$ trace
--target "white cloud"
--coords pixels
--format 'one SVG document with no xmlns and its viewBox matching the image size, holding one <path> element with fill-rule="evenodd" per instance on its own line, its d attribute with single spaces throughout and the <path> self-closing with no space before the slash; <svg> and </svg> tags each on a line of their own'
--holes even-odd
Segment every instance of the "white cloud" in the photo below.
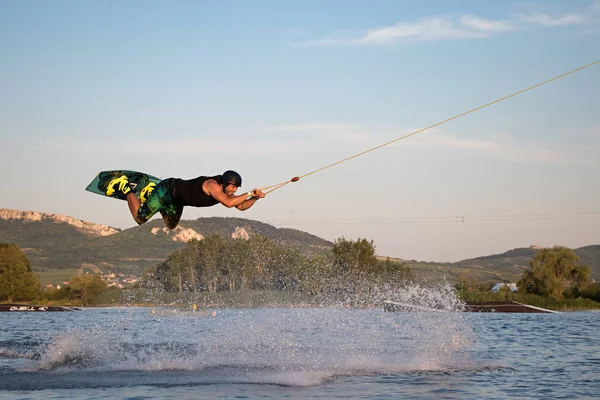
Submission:
<svg viewBox="0 0 600 400">
<path fill-rule="evenodd" d="M 471 152 L 481 157 L 504 160 L 512 162 L 529 163 L 549 165 L 575 165 L 584 165 L 593 162 L 593 158 L 588 158 L 576 147 L 571 148 L 567 146 L 552 146 L 545 143 L 528 141 L 524 141 L 506 136 L 497 137 L 493 140 L 485 139 L 464 138 L 450 134 L 443 134 L 436 130 L 402 141 L 402 145 L 412 147 L 457 149 Z"/>
<path fill-rule="evenodd" d="M 313 122 L 309 123 L 304 123 L 289 125 L 284 125 L 268 127 L 266 131 L 273 132 L 286 132 L 301 133 L 307 136 L 314 136 L 321 140 L 326 140 L 339 142 L 356 143 L 372 143 L 375 136 L 373 128 L 367 129 L 362 125 L 346 123 L 334 123 Z"/>
<path fill-rule="evenodd" d="M 554 146 L 546 143 L 521 140 L 504 135 L 482 138 L 466 137 L 445 133 L 435 128 L 395 142 L 389 145 L 400 148 L 404 147 L 455 150 L 460 150 L 479 157 L 513 162 L 549 165 L 582 165 L 592 163 L 595 158 L 594 152 L 586 152 L 576 146 Z M 308 136 L 313 135 L 321 141 L 343 143 L 352 147 L 354 151 L 365 150 L 378 146 L 416 131 L 392 127 L 370 126 L 355 124 L 313 122 L 300 124 L 275 126 L 267 129 L 276 132 L 301 132 Z M 598 132 L 594 130 L 590 135 L 595 136 Z M 305 140 L 311 142 L 310 138 L 305 136 Z M 597 145 L 592 148 L 597 149 Z"/>
<path fill-rule="evenodd" d="M 431 18 L 425 18 L 413 23 L 400 22 L 390 27 L 384 27 L 367 33 L 360 41 L 364 43 L 374 42 L 375 43 L 380 43 L 398 41 L 423 41 L 453 39 L 463 39 L 484 37 L 488 34 L 471 30 L 456 24 L 452 21 L 442 17 L 435 17 Z"/>
<path fill-rule="evenodd" d="M 410 143 L 405 142 L 407 146 L 420 147 L 448 147 L 472 150 L 494 150 L 498 148 L 498 144 L 492 141 L 460 138 L 447 134 L 442 134 L 435 132 L 428 133 L 424 133 L 421 137 L 413 137 Z"/>
<path fill-rule="evenodd" d="M 272 132 L 296 132 L 315 133 L 336 131 L 345 130 L 354 130 L 359 129 L 359 125 L 344 123 L 332 123 L 314 122 L 309 123 L 305 123 L 285 125 L 280 125 L 268 127 L 266 130 Z"/>
<path fill-rule="evenodd" d="M 518 14 L 514 16 L 509 20 L 489 20 L 470 14 L 465 14 L 457 18 L 446 16 L 437 16 L 422 18 L 414 22 L 401 21 L 393 25 L 374 29 L 362 35 L 351 38 L 329 37 L 297 43 L 293 46 L 363 45 L 403 43 L 447 40 L 460 40 L 484 38 L 519 29 L 525 24 L 537 24 L 547 27 L 556 27 L 581 24 L 589 22 L 590 18 L 584 14 L 572 13 L 565 14 L 558 17 L 553 17 L 547 14 L 538 12 L 530 15 Z M 600 10 L 600 0 L 596 0 L 591 7 Z"/>
<path fill-rule="evenodd" d="M 467 14 L 468 15 L 464 15 L 460 18 L 460 22 L 466 27 L 477 30 L 492 32 L 499 32 L 511 30 L 516 29 L 516 25 L 510 21 L 494 21 L 482 19 L 476 16 Z"/>
<path fill-rule="evenodd" d="M 588 151 L 590 146 L 583 148 L 576 146 L 556 146 L 545 143 L 522 140 L 505 135 L 494 136 L 493 138 L 477 138 L 443 133 L 435 128 L 389 144 L 396 147 L 451 149 L 463 151 L 478 157 L 514 162 L 550 165 L 585 165 L 597 163 L 595 154 L 599 144 L 594 142 L 592 147 L 595 151 Z M 355 124 L 311 122 L 299 124 L 275 126 L 267 129 L 274 132 L 300 132 L 306 135 L 304 139 L 308 147 L 312 142 L 312 137 L 321 141 L 341 143 L 350 146 L 355 151 L 367 150 L 378 146 L 416 131 L 392 127 L 370 126 Z M 598 131 L 594 130 L 588 134 L 594 138 L 598 135 Z"/>
<path fill-rule="evenodd" d="M 209 141 L 208 140 L 180 140 L 148 142 L 141 146 L 135 141 L 130 142 L 119 140 L 118 149 L 122 149 L 123 153 L 130 154 L 221 154 L 232 156 L 247 155 L 263 155 L 287 153 L 295 153 L 302 150 L 305 144 L 291 141 L 282 142 L 253 140 L 249 141 L 238 140 L 216 141 Z M 115 150 L 114 143 L 99 144 L 95 141 L 77 140 L 62 140 L 58 139 L 38 143 L 37 148 L 44 152 L 75 152 L 79 154 L 114 154 L 120 150 Z"/>
<path fill-rule="evenodd" d="M 306 123 L 270 126 L 263 128 L 254 128 L 251 139 L 219 140 L 205 138 L 146 141 L 143 147 L 139 145 L 138 139 L 123 140 L 116 137 L 101 144 L 95 138 L 77 137 L 69 136 L 38 141 L 35 147 L 38 151 L 85 154 L 113 154 L 120 151 L 127 154 L 214 154 L 234 156 L 244 156 L 286 154 L 295 154 L 301 152 L 314 152 L 316 148 L 333 143 L 348 144 L 352 149 L 362 146 L 367 147 L 377 144 L 376 126 L 369 128 L 358 124 L 346 123 L 310 122 Z M 13 145 L 18 147 L 22 144 L 18 141 L 14 141 Z M 116 150 L 114 142 L 119 142 Z"/>
<path fill-rule="evenodd" d="M 454 21 L 450 18 L 439 16 L 423 18 L 415 22 L 399 22 L 394 25 L 382 27 L 368 32 L 361 37 L 348 39 L 327 38 L 299 43 L 294 46 L 350 45 L 379 44 L 385 44 L 399 42 L 410 42 L 461 39 L 482 38 L 488 36 L 501 25 L 502 21 L 488 21 L 472 16 L 466 16 L 466 23 L 472 26 L 465 25 L 462 21 Z M 482 27 L 488 27 L 488 29 L 482 29 Z M 509 29 L 505 27 L 503 30 Z"/>
<path fill-rule="evenodd" d="M 301 134 L 277 138 L 254 135 L 250 140 L 229 140 L 225 141 L 201 139 L 147 142 L 144 146 L 139 146 L 135 140 L 127 141 L 118 140 L 120 150 L 116 150 L 113 143 L 99 143 L 94 139 L 75 138 L 53 139 L 38 142 L 36 149 L 45 152 L 55 152 L 85 154 L 114 154 L 119 151 L 125 154 L 161 155 L 176 154 L 215 154 L 233 156 L 258 156 L 284 154 L 313 153 L 328 146 L 334 146 L 338 149 L 353 153 L 373 148 L 416 131 L 392 126 L 368 125 L 345 123 L 311 122 L 267 127 L 259 131 L 275 134 L 284 132 Z M 542 142 L 527 141 L 505 135 L 481 138 L 445 133 L 435 128 L 389 144 L 395 147 L 425 148 L 448 150 L 460 150 L 480 157 L 525 163 L 569 165 L 598 165 L 597 154 L 600 147 L 600 129 L 594 127 L 580 135 L 575 145 L 553 145 Z"/>
<path fill-rule="evenodd" d="M 553 18 L 547 14 L 541 13 L 536 13 L 532 15 L 526 15 L 520 14 L 518 15 L 521 20 L 532 23 L 537 23 L 547 27 L 554 27 L 570 25 L 579 24 L 583 22 L 584 20 L 583 16 L 579 14 L 566 14 L 558 18 Z"/>
<path fill-rule="evenodd" d="M 593 4 L 592 2 L 591 8 L 595 9 L 600 10 L 600 0 L 595 0 Z"/>
</svg>

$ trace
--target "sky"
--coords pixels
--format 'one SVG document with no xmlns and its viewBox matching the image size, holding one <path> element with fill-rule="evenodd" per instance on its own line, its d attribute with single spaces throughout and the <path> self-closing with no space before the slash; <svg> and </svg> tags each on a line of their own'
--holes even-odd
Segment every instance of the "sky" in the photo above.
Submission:
<svg viewBox="0 0 600 400">
<path fill-rule="evenodd" d="M 243 175 L 243 190 L 269 186 L 315 170 L 600 59 L 600 0 L 544 1 L 356 1 L 352 0 L 254 1 L 7 1 L 0 2 L 0 166 L 5 172 L 1 179 L 0 208 L 55 213 L 124 229 L 135 226 L 126 203 L 87 192 L 85 188 L 101 170 L 131 169 L 162 177 L 192 178 L 233 169 Z M 565 245 L 573 248 L 600 243 L 600 63 L 586 69 L 306 177 L 272 192 L 246 212 L 219 206 L 208 208 L 185 207 L 183 219 L 217 216 L 239 217 L 302 230 L 332 241 L 338 238 L 374 240 L 378 255 L 428 261 L 451 261 L 503 252 L 516 247 Z"/>
</svg>

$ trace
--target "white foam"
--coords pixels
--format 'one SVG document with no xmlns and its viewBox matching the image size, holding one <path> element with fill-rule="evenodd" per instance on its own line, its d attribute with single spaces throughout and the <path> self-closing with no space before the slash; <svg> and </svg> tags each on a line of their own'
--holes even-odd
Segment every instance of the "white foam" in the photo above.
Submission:
<svg viewBox="0 0 600 400">
<path fill-rule="evenodd" d="M 171 318 L 155 320 L 146 312 L 129 314 L 123 319 L 83 329 L 76 329 L 54 336 L 32 368 L 38 370 L 122 371 L 189 371 L 217 380 L 225 376 L 230 381 L 268 383 L 295 386 L 314 385 L 338 375 L 394 374 L 399 373 L 469 368 L 468 354 L 473 342 L 473 332 L 463 313 L 453 312 L 461 306 L 453 291 L 445 287 L 432 288 L 413 286 L 400 289 L 380 288 L 369 293 L 374 310 L 349 309 L 345 307 L 221 310 L 215 318 Z M 439 310 L 443 312 L 383 313 L 383 298 Z"/>
</svg>

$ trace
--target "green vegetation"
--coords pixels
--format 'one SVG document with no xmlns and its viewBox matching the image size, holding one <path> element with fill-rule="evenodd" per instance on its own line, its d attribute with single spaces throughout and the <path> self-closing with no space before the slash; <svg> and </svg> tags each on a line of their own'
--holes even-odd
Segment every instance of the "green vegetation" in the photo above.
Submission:
<svg viewBox="0 0 600 400">
<path fill-rule="evenodd" d="M 83 265 L 94 266 L 105 272 L 141 274 L 147 269 L 165 261 L 167 255 L 187 247 L 185 243 L 172 239 L 177 232 L 165 230 L 162 220 L 156 218 L 141 226 L 121 231 L 109 236 L 101 237 L 90 235 L 69 224 L 48 216 L 38 221 L 28 221 L 12 219 L 0 219 L 0 242 L 15 243 L 26 255 L 34 272 L 79 268 Z M 486 284 L 504 281 L 517 282 L 529 267 L 529 263 L 539 250 L 535 248 L 518 248 L 503 253 L 449 263 L 410 261 L 415 280 L 430 282 L 439 280 L 442 275 L 452 280 L 464 275 Z M 329 256 L 334 243 L 302 231 L 275 227 L 261 222 L 238 218 L 225 218 L 213 217 L 194 220 L 181 220 L 181 229 L 191 229 L 205 237 L 216 234 L 227 239 L 237 230 L 243 230 L 251 236 L 257 235 L 264 236 L 279 246 L 296 249 L 309 258 L 316 255 Z M 600 244 L 573 249 L 583 264 L 591 267 L 591 278 L 600 280 Z M 49 283 L 42 274 L 42 283 Z"/>
<path fill-rule="evenodd" d="M 92 274 L 76 275 L 67 277 L 61 276 L 61 284 L 65 280 L 70 281 L 70 285 L 60 289 L 42 290 L 39 277 L 33 272 L 26 256 L 16 245 L 0 243 L 0 301 L 39 301 L 47 303 L 57 301 L 71 304 L 92 305 L 98 296 L 108 290 L 107 284 L 99 276 Z M 46 273 L 56 278 L 56 273 Z"/>
<path fill-rule="evenodd" d="M 147 289 L 181 293 L 188 292 L 202 292 L 215 293 L 225 291 L 231 292 L 249 290 L 296 292 L 317 295 L 325 293 L 358 293 L 366 291 L 372 286 L 385 283 L 390 285 L 403 283 L 413 278 L 410 267 L 407 263 L 377 260 L 373 243 L 363 239 L 349 241 L 343 238 L 336 240 L 330 254 L 306 254 L 297 249 L 280 245 L 264 236 L 254 235 L 247 240 L 227 239 L 215 234 L 208 237 L 201 241 L 193 240 L 189 242 L 188 246 L 169 255 L 165 261 L 145 272 L 141 286 Z"/>
<path fill-rule="evenodd" d="M 329 253 L 305 252 L 295 247 L 288 247 L 261 235 L 253 235 L 247 240 L 235 240 L 214 234 L 200 241 L 192 239 L 187 246 L 170 254 L 165 261 L 148 269 L 139 285 L 147 295 L 151 293 L 162 301 L 174 294 L 180 297 L 186 293 L 193 293 L 197 301 L 226 304 L 288 304 L 292 301 L 308 304 L 351 294 L 366 294 L 374 286 L 381 284 L 402 284 L 413 278 L 409 264 L 388 260 L 376 260 L 374 243 L 363 239 L 352 241 L 342 238 L 336 241 Z M 49 302 L 64 301 L 70 304 L 91 305 L 114 303 L 121 291 L 109 290 L 105 282 L 96 274 L 75 274 L 70 280 L 70 286 L 62 288 L 40 291 L 39 287 L 23 300 L 38 300 Z M 229 293 L 223 297 L 222 293 Z"/>
<path fill-rule="evenodd" d="M 315 251 L 288 245 L 263 235 L 252 234 L 247 241 L 214 234 L 199 240 L 192 240 L 182 247 L 170 253 L 164 260 L 145 270 L 141 280 L 135 287 L 125 290 L 109 289 L 106 283 L 96 274 L 82 273 L 82 268 L 40 273 L 45 281 L 70 281 L 70 285 L 57 289 L 41 290 L 39 278 L 32 271 L 27 256 L 15 244 L 0 244 L 0 301 L 38 301 L 44 303 L 59 302 L 72 305 L 135 304 L 188 306 L 195 304 L 205 307 L 246 306 L 302 306 L 330 304 L 343 304 L 355 306 L 372 306 L 372 302 L 361 304 L 362 299 L 374 299 L 380 289 L 399 288 L 415 280 L 418 274 L 427 272 L 438 281 L 450 271 L 455 272 L 450 265 L 416 263 L 412 265 L 405 261 L 380 258 L 376 256 L 374 243 L 365 239 L 349 240 L 342 238 L 335 240 L 329 251 Z M 455 288 L 461 300 L 481 302 L 498 301 L 514 301 L 550 309 L 565 309 L 600 308 L 600 284 L 591 281 L 590 266 L 582 265 L 574 250 L 557 246 L 536 251 L 529 261 L 529 269 L 522 271 L 518 293 L 513 293 L 506 288 L 498 293 L 490 293 L 491 283 L 502 279 L 492 272 L 483 272 L 475 266 L 465 264 L 457 269 L 464 274 L 456 279 Z M 86 265 L 94 273 L 100 271 L 92 264 Z M 515 251 L 516 256 L 523 257 L 524 251 Z"/>
<path fill-rule="evenodd" d="M 44 286 L 48 284 L 57 285 L 61 285 L 65 282 L 70 280 L 72 276 L 78 273 L 78 268 L 67 268 L 65 269 L 61 269 L 53 270 L 38 272 L 36 273 L 40 280 L 41 285 Z"/>
<path fill-rule="evenodd" d="M 514 301 L 550 309 L 577 309 L 600 308 L 600 285 L 590 281 L 590 266 L 581 265 L 579 258 L 573 250 L 560 246 L 538 250 L 530 261 L 530 268 L 522 273 L 521 279 L 517 284 L 519 291 L 513 294 L 507 286 L 497 293 L 490 293 L 490 285 L 482 285 L 474 278 L 459 277 L 455 285 L 460 299 L 464 301 L 482 302 L 499 301 Z"/>
<path fill-rule="evenodd" d="M 478 282 L 482 285 L 491 286 L 496 282 L 509 281 L 515 282 L 519 279 L 521 274 L 525 267 L 519 267 L 519 272 L 509 272 L 505 270 L 495 270 L 493 265 L 483 267 L 476 264 L 447 263 L 443 264 L 418 262 L 410 262 L 416 281 L 432 282 L 439 281 L 440 277 L 445 277 L 449 280 L 458 280 L 462 277 L 468 277 Z"/>
<path fill-rule="evenodd" d="M 40 289 L 40 284 L 36 275 L 32 272 L 30 264 L 24 253 L 15 244 L 6 244 L 0 243 L 0 300 L 6 300 L 9 302 L 21 300 L 27 300 L 36 296 Z"/>
<path fill-rule="evenodd" d="M 565 247 L 560 246 L 556 246 L 552 248 L 546 248 L 537 253 L 530 264 L 531 269 L 524 272 L 519 285 L 525 292 L 544 296 L 548 296 L 558 300 L 565 298 L 579 297 L 584 289 L 590 284 L 590 267 L 579 265 L 579 257 L 571 250 Z"/>
<path fill-rule="evenodd" d="M 80 231 L 75 227 L 67 223 L 53 220 L 49 217 L 34 222 L 8 219 L 0 219 L 0 242 L 14 243 L 21 248 L 28 258 L 34 271 L 45 271 L 78 268 L 83 264 L 95 265 L 104 270 L 141 274 L 146 268 L 151 267 L 164 260 L 166 255 L 185 247 L 186 243 L 173 240 L 173 236 L 179 231 L 163 231 L 164 225 L 162 219 L 155 219 L 141 226 L 118 232 L 112 235 L 102 237 L 94 236 Z M 261 222 L 237 218 L 219 218 L 215 217 L 192 220 L 182 220 L 179 227 L 183 229 L 191 229 L 205 237 L 215 234 L 228 238 L 239 228 L 243 228 L 249 235 L 263 235 L 279 245 L 296 248 L 307 254 L 327 253 L 332 247 L 332 243 L 300 230 L 278 228 Z"/>
<path fill-rule="evenodd" d="M 600 303 L 594 299 L 588 298 L 567 298 L 560 300 L 551 297 L 525 293 L 499 292 L 493 293 L 488 291 L 478 292 L 461 291 L 457 293 L 460 300 L 467 302 L 505 302 L 513 301 L 534 306 L 553 310 L 568 309 L 595 309 L 600 308 Z"/>
<path fill-rule="evenodd" d="M 83 305 L 87 306 L 96 304 L 97 297 L 108 290 L 108 285 L 98 275 L 88 274 L 76 275 L 70 281 L 71 292 L 70 294 L 72 298 L 79 299 Z"/>
</svg>

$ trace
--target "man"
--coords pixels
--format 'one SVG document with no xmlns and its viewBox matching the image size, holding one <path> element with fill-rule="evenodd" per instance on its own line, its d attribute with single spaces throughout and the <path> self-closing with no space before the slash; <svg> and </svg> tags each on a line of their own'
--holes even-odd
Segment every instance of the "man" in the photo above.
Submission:
<svg viewBox="0 0 600 400">
<path fill-rule="evenodd" d="M 235 195 L 236 190 L 242 185 L 242 178 L 237 172 L 229 170 L 220 175 L 208 177 L 202 176 L 189 180 L 174 178 L 165 179 L 159 182 L 143 204 L 134 193 L 125 175 L 112 180 L 107 186 L 106 195 L 111 196 L 119 192 L 125 195 L 131 213 L 135 221 L 140 225 L 148 221 L 156 212 L 160 212 L 167 227 L 172 230 L 177 226 L 181 218 L 184 206 L 205 207 L 221 204 L 229 208 L 234 207 L 242 211 L 246 210 L 253 206 L 257 200 L 265 196 L 263 192 L 257 189 L 240 195 Z"/>
</svg>

